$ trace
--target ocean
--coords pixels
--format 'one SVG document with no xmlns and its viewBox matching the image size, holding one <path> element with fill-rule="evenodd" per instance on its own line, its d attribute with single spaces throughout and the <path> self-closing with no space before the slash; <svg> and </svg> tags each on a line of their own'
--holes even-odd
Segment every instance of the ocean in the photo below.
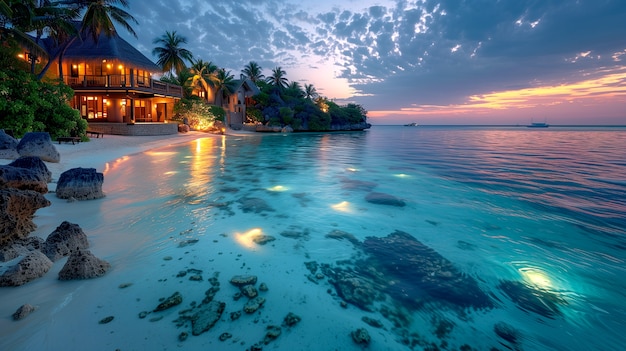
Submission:
<svg viewBox="0 0 626 351">
<path fill-rule="evenodd" d="M 369 350 L 623 350 L 626 335 L 626 127 L 557 127 L 544 128 L 469 126 L 374 126 L 365 132 L 282 134 L 249 134 L 204 137 L 189 144 L 166 147 L 111 161 L 105 170 L 104 199 L 68 204 L 76 208 L 67 220 L 80 225 L 89 237 L 93 254 L 110 262 L 113 268 L 103 277 L 86 281 L 58 282 L 53 273 L 20 288 L 0 289 L 3 315 L 0 320 L 0 350 L 201 350 L 361 350 L 369 336 Z M 202 307 L 212 300 L 222 302 L 224 311 L 209 330 L 193 335 Z M 257 278 L 251 285 L 261 299 L 245 296 L 230 280 L 238 276 Z M 26 301 L 40 308 L 21 322 L 12 322 L 9 314 Z M 178 291 L 183 302 L 165 311 L 154 311 L 159 304 Z M 251 299 L 261 308 L 246 313 Z M 46 208 L 37 214 L 46 217 Z"/>
</svg>

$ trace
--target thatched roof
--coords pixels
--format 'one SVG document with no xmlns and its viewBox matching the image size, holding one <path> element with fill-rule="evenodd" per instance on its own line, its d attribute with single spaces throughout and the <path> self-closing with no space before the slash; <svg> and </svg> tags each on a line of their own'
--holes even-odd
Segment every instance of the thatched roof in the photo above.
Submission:
<svg viewBox="0 0 626 351">
<path fill-rule="evenodd" d="M 83 35 L 82 40 L 78 38 L 68 47 L 63 56 L 63 60 L 80 60 L 84 61 L 99 60 L 103 60 L 112 61 L 117 60 L 123 62 L 127 65 L 143 69 L 152 72 L 162 72 L 161 68 L 145 56 L 126 41 L 116 34 L 108 38 L 104 33 L 100 33 L 97 44 L 90 34 Z M 55 46 L 52 40 L 48 39 L 43 42 L 52 58 L 60 47 Z"/>
</svg>

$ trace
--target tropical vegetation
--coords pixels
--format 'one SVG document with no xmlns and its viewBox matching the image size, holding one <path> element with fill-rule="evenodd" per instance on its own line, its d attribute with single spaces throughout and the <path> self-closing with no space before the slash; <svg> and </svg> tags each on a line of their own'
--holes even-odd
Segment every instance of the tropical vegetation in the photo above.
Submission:
<svg viewBox="0 0 626 351">
<path fill-rule="evenodd" d="M 53 137 L 73 135 L 85 136 L 86 124 L 66 103 L 73 97 L 73 91 L 62 83 L 63 72 L 53 81 L 43 80 L 50 66 L 57 61 L 60 67 L 65 51 L 75 41 L 90 35 L 96 42 L 101 35 L 111 36 L 117 33 L 115 23 L 136 37 L 132 24 L 137 24 L 136 19 L 123 9 L 128 7 L 128 0 L 0 0 L 0 63 L 3 68 L 0 77 L 0 114 L 0 128 L 12 129 L 18 136 L 27 131 L 49 131 Z M 303 84 L 288 80 L 286 71 L 277 65 L 266 78 L 261 67 L 256 61 L 250 61 L 241 71 L 241 75 L 258 85 L 261 92 L 248 103 L 246 122 L 275 127 L 291 127 L 294 131 L 339 129 L 366 123 L 366 111 L 359 105 L 351 104 L 340 106 L 320 95 L 312 84 Z M 176 118 L 187 121 L 199 129 L 225 119 L 225 112 L 221 106 L 234 91 L 239 83 L 231 72 L 211 62 L 196 58 L 184 46 L 188 40 L 175 31 L 168 31 L 153 40 L 154 48 L 152 52 L 164 73 L 161 80 L 183 86 L 183 97 L 175 106 Z M 46 51 L 37 44 L 44 37 L 52 38 L 58 47 L 53 57 L 47 57 Z M 29 64 L 15 58 L 18 48 L 26 48 L 29 53 Z M 37 62 L 47 62 L 42 68 Z"/>
</svg>

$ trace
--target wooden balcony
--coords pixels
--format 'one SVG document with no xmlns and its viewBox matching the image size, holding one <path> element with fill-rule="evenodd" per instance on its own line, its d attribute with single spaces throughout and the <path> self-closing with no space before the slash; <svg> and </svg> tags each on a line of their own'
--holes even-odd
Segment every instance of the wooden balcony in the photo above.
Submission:
<svg viewBox="0 0 626 351">
<path fill-rule="evenodd" d="M 65 83 L 77 91 L 84 90 L 92 91 L 105 90 L 109 92 L 122 91 L 128 91 L 150 93 L 169 97 L 182 98 L 183 94 L 182 87 L 152 79 L 152 78 L 137 77 L 132 75 L 105 75 L 101 76 L 91 75 L 83 75 L 76 77 L 64 77 Z"/>
</svg>

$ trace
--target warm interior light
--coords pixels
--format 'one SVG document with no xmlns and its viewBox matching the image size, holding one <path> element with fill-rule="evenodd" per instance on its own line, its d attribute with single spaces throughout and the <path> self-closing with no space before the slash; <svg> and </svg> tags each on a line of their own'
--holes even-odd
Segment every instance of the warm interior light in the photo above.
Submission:
<svg viewBox="0 0 626 351">
<path fill-rule="evenodd" d="M 277 185 L 269 188 L 267 188 L 267 190 L 276 192 L 280 192 L 287 191 L 288 189 L 288 188 L 281 185 Z"/>
</svg>

